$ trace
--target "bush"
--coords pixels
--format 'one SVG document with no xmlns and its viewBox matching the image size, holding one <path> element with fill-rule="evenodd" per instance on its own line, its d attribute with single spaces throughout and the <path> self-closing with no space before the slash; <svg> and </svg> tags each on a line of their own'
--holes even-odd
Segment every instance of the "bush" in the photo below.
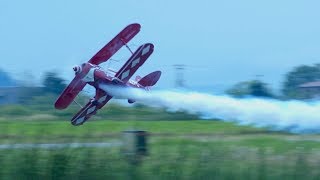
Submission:
<svg viewBox="0 0 320 180">
<path fill-rule="evenodd" d="M 34 114 L 35 112 L 32 111 L 32 110 L 25 106 L 21 105 L 9 105 L 7 106 L 1 106 L 0 111 L 1 116 L 26 116 Z"/>
</svg>

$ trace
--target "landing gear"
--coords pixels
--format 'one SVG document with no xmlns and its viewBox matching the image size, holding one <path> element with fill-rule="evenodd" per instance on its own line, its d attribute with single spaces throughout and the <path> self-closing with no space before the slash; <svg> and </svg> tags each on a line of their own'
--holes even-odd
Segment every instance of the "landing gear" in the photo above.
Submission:
<svg viewBox="0 0 320 180">
<path fill-rule="evenodd" d="M 112 81 L 113 84 L 116 85 L 123 84 L 123 82 L 119 79 L 117 78 L 113 78 Z"/>
</svg>

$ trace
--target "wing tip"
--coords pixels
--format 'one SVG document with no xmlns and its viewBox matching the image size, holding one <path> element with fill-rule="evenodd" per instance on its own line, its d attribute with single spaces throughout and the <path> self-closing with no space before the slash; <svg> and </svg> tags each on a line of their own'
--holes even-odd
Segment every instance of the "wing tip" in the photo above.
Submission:
<svg viewBox="0 0 320 180">
<path fill-rule="evenodd" d="M 61 110 L 66 108 L 68 106 L 66 106 L 62 104 L 57 100 L 54 105 L 55 109 Z"/>
<path fill-rule="evenodd" d="M 146 43 L 142 45 L 142 47 L 145 46 L 143 47 L 150 46 L 150 50 L 149 51 L 153 52 L 154 50 L 154 45 L 151 43 Z"/>
<path fill-rule="evenodd" d="M 79 126 L 84 124 L 82 123 L 78 123 L 75 121 L 71 121 L 71 124 L 74 126 Z"/>
<path fill-rule="evenodd" d="M 127 26 L 132 26 L 140 30 L 141 29 L 141 25 L 138 23 L 133 23 Z"/>
</svg>

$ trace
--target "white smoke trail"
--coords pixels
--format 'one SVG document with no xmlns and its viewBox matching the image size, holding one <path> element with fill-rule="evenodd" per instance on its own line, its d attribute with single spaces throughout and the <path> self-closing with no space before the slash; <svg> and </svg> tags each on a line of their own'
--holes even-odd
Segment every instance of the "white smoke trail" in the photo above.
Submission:
<svg viewBox="0 0 320 180">
<path fill-rule="evenodd" d="M 217 118 L 226 121 L 232 121 L 244 125 L 252 125 L 258 127 L 268 127 L 277 130 L 284 130 L 296 133 L 320 133 L 320 103 L 309 103 L 298 101 L 284 101 L 261 99 L 256 98 L 246 99 L 237 99 L 227 96 L 218 96 L 209 94 L 194 92 L 161 91 L 146 92 L 142 90 L 131 88 L 122 88 L 111 86 L 101 85 L 101 88 L 113 96 L 118 97 L 135 100 L 146 105 L 165 107 L 172 111 L 186 111 L 193 114 L 200 114 L 204 118 Z"/>
</svg>

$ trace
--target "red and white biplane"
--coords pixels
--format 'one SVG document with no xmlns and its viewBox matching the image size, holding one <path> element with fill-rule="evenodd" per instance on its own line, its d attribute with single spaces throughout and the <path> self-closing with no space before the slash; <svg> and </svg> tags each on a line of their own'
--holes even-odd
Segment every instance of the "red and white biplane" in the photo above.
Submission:
<svg viewBox="0 0 320 180">
<path fill-rule="evenodd" d="M 124 86 L 149 90 L 149 87 L 154 86 L 161 76 L 161 71 L 156 71 L 149 74 L 142 78 L 138 76 L 133 80 L 130 79 L 141 65 L 145 62 L 152 53 L 154 49 L 154 45 L 150 43 L 143 44 L 133 53 L 127 44 L 140 30 L 140 25 L 136 23 L 135 24 L 131 24 L 126 27 L 87 62 L 73 68 L 75 72 L 75 77 L 71 82 L 64 90 L 55 103 L 55 109 L 64 109 L 68 107 L 83 88 L 88 84 L 92 86 L 96 89 L 96 95 L 72 118 L 71 123 L 74 125 L 81 125 L 106 104 L 112 97 L 112 96 L 99 87 L 103 84 L 108 85 Z M 103 63 L 109 60 L 122 46 L 126 46 L 132 54 L 131 56 L 119 71 L 115 72 L 111 70 L 103 71 L 99 64 Z M 127 102 L 132 103 L 135 101 L 130 99 Z"/>
</svg>

